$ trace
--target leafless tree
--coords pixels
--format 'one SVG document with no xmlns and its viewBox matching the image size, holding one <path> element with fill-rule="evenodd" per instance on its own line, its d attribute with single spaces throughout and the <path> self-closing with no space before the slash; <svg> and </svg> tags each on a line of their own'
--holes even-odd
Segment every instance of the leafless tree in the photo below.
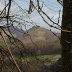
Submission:
<svg viewBox="0 0 72 72">
<path fill-rule="evenodd" d="M 63 17 L 62 26 L 59 25 L 60 13 L 60 9 L 59 11 L 59 15 L 58 22 L 57 23 L 52 20 L 52 18 L 51 18 L 43 11 L 43 7 L 44 3 L 43 2 L 41 6 L 40 3 L 40 1 L 38 0 L 36 0 L 37 5 L 36 7 L 33 0 L 30 0 L 29 6 L 29 10 L 27 11 L 29 15 L 30 14 L 35 10 L 36 10 L 46 24 L 48 24 L 51 28 L 55 28 L 56 29 L 61 30 L 61 37 L 62 51 L 62 55 L 64 66 L 63 64 L 64 67 L 63 72 L 71 72 L 72 70 L 71 71 L 72 65 L 71 60 L 72 56 L 71 55 L 72 42 L 71 38 L 72 40 L 71 35 L 72 37 L 72 33 L 71 29 L 72 30 L 71 21 L 72 17 L 71 19 L 71 5 L 72 1 L 70 0 L 64 0 L 66 1 L 63 0 L 63 3 L 61 0 L 57 0 L 63 7 L 64 8 L 63 13 Z M 14 44 L 17 48 L 18 46 L 19 52 L 20 50 L 20 47 L 17 45 L 20 44 L 24 47 L 22 48 L 25 48 L 22 42 L 14 37 L 10 30 L 10 27 L 14 25 L 13 24 L 13 22 L 21 24 L 18 22 L 20 21 L 14 20 L 13 20 L 10 18 L 15 16 L 10 16 L 10 10 L 12 2 L 12 1 L 16 3 L 14 4 L 17 4 L 17 5 L 20 9 L 21 10 L 25 13 L 26 12 L 13 0 L 9 0 L 8 4 L 6 4 L 5 8 L 1 11 L 0 15 L 0 19 L 6 19 L 7 24 L 3 26 L 0 26 L 1 31 L 3 31 L 5 33 L 9 40 L 12 45 L 12 40 L 18 44 Z M 3 41 L 4 41 L 10 55 L 12 59 L 14 64 L 19 72 L 22 72 L 15 59 L 10 49 L 10 46 L 8 45 L 1 32 L 0 33 L 1 37 L 2 35 Z M 46 16 L 49 21 L 53 23 L 53 25 L 49 24 L 47 20 L 46 22 L 46 19 L 42 16 Z M 31 40 L 34 45 L 38 48 L 38 47 L 33 41 L 30 35 L 29 35 Z M 28 21 L 26 21 L 20 18 L 16 17 L 14 18 L 16 18 L 28 23 Z M 7 28 L 9 32 L 9 34 L 3 29 L 6 28 Z M 6 11 L 6 7 L 8 7 L 7 14 Z M 39 61 L 41 61 L 37 58 L 36 57 L 36 56 L 34 57 Z M 57 35 L 51 31 L 55 36 Z M 12 22 L 12 24 L 9 23 L 9 21 Z M 5 9 L 5 11 L 4 15 L 3 13 L 4 11 Z M 34 22 L 30 22 L 31 24 Z M 44 64 L 43 65 L 45 64 L 42 62 L 40 62 Z M 22 53 L 20 52 L 21 54 L 22 56 Z M 2 67 L 1 70 L 2 72 Z M 3 16 L 1 15 L 3 14 Z M 57 26 L 54 26 L 55 25 Z M 2 53 L 2 50 L 1 51 Z"/>
<path fill-rule="evenodd" d="M 66 31 L 61 31 L 61 41 L 62 49 L 62 53 L 63 67 L 63 72 L 71 72 L 72 70 L 72 12 L 71 14 L 72 10 L 72 1 L 70 0 L 63 0 L 63 17 L 62 24 L 61 28 L 65 30 Z"/>
</svg>

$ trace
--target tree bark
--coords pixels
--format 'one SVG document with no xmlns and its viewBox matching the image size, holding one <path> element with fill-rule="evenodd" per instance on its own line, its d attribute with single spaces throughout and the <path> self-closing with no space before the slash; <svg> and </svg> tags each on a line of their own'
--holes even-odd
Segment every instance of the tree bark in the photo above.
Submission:
<svg viewBox="0 0 72 72">
<path fill-rule="evenodd" d="M 63 68 L 62 66 L 63 70 L 62 68 L 63 71 L 61 72 L 72 72 L 72 0 L 63 0 L 63 13 L 62 20 L 62 24 L 61 28 L 66 31 L 61 31 L 61 40 L 62 50 L 62 54 Z"/>
</svg>

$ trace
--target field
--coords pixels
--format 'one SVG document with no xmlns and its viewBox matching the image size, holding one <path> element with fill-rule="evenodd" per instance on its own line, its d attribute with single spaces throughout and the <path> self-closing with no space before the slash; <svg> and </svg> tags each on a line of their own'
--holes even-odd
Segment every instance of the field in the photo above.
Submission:
<svg viewBox="0 0 72 72">
<path fill-rule="evenodd" d="M 14 57 L 17 62 L 18 65 L 22 72 L 48 72 L 51 71 L 49 72 L 54 72 L 54 70 L 52 71 L 52 67 L 56 62 L 57 64 L 57 62 L 61 57 L 61 55 L 45 55 L 31 56 L 28 55 L 24 57 L 19 58 L 21 57 Z M 3 67 L 3 72 L 9 72 L 13 70 L 13 72 L 18 72 L 18 71 L 14 64 L 11 62 L 12 60 L 10 62 L 11 57 L 10 59 L 8 58 L 7 58 L 4 60 L 5 64 Z"/>
</svg>

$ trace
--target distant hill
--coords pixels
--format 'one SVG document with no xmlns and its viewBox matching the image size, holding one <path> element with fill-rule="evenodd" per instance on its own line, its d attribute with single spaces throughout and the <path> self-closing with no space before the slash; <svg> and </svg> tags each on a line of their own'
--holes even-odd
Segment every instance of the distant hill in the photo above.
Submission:
<svg viewBox="0 0 72 72">
<path fill-rule="evenodd" d="M 60 42 L 58 38 L 58 37 L 55 36 L 52 32 L 47 29 L 37 26 L 35 26 L 33 27 L 27 31 L 24 31 L 20 29 L 11 27 L 10 30 L 12 34 L 14 34 L 15 37 L 22 41 L 25 47 L 29 50 L 34 52 L 37 51 L 39 55 L 40 53 L 45 54 L 43 53 L 50 54 L 51 52 L 54 53 L 60 53 L 61 52 L 60 49 L 61 45 L 60 47 Z M 59 36 L 60 34 L 59 33 L 55 33 Z M 6 28 L 6 30 L 7 30 L 7 29 Z"/>
<path fill-rule="evenodd" d="M 53 52 L 60 53 L 60 49 L 61 45 L 60 47 L 60 42 L 58 38 L 58 37 L 55 36 L 52 32 L 47 29 L 39 27 L 34 27 L 36 26 L 33 27 L 27 31 L 28 33 L 24 35 L 23 43 L 27 46 L 33 46 L 35 49 L 36 44 L 38 47 L 40 53 L 41 51 L 44 55 L 44 53 L 49 53 Z M 34 45 L 31 41 L 32 38 L 32 40 L 34 43 Z M 59 33 L 55 33 L 58 35 L 59 37 Z"/>
</svg>

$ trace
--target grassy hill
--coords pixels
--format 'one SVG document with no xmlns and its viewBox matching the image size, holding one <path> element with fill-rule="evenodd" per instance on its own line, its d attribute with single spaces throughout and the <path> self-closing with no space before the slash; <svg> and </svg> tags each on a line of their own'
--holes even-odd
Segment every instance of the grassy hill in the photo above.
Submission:
<svg viewBox="0 0 72 72">
<path fill-rule="evenodd" d="M 10 28 L 11 31 L 14 36 L 22 41 L 26 49 L 26 51 L 24 51 L 24 48 L 22 48 L 21 44 L 18 43 L 19 47 L 20 47 L 20 50 L 22 53 L 27 52 L 28 55 L 23 54 L 25 55 L 23 56 L 22 56 L 17 47 L 13 47 L 13 48 L 10 47 L 12 53 L 14 57 L 17 62 L 17 63 L 22 71 L 25 72 L 57 72 L 62 68 L 58 67 L 62 64 L 59 62 L 58 63 L 58 59 L 61 58 L 60 52 L 61 53 L 60 43 L 59 39 L 55 36 L 54 36 L 52 32 L 51 32 L 47 29 L 39 27 L 33 27 L 30 29 L 26 32 L 27 31 L 22 31 L 22 30 L 15 28 L 17 29 Z M 13 70 L 13 72 L 18 72 L 16 67 L 15 67 L 14 63 L 12 63 L 13 61 L 10 56 L 5 54 L 3 69 L 3 72 L 11 72 L 9 71 Z M 4 42 L 0 40 L 0 44 L 3 45 L 4 45 Z M 35 56 L 33 55 L 38 54 Z M 6 48 L 6 46 L 3 47 Z M 32 55 L 29 54 L 32 53 Z M 17 45 L 17 42 L 15 42 L 16 43 Z M 8 53 L 7 50 L 6 52 Z M 11 58 L 11 62 L 10 60 Z M 59 69 L 56 69 L 57 68 Z"/>
<path fill-rule="evenodd" d="M 23 41 L 24 45 L 28 48 L 32 48 L 33 49 L 37 48 L 39 53 L 42 52 L 40 53 L 44 54 L 47 53 L 45 54 L 54 53 L 57 52 L 55 53 L 60 53 L 60 46 L 61 48 L 60 43 L 60 39 L 59 41 L 58 37 L 55 36 L 52 32 L 47 29 L 39 27 L 34 27 L 36 26 L 33 27 L 30 29 L 24 34 L 22 39 L 20 38 L 21 41 Z M 57 33 L 56 32 L 56 34 L 57 34 Z M 59 35 L 59 34 L 58 33 L 58 35 Z"/>
<path fill-rule="evenodd" d="M 35 26 L 30 29 L 26 31 L 24 31 L 20 29 L 11 27 L 10 30 L 13 35 L 22 42 L 23 42 L 24 45 L 28 52 L 32 52 L 38 54 L 56 54 L 57 52 L 57 54 L 61 53 L 60 39 L 59 41 L 58 37 L 55 36 L 52 32 L 47 29 L 37 26 Z M 59 36 L 61 34 L 57 33 L 55 33 Z M 8 31 L 6 28 L 5 30 L 8 32 Z"/>
</svg>

